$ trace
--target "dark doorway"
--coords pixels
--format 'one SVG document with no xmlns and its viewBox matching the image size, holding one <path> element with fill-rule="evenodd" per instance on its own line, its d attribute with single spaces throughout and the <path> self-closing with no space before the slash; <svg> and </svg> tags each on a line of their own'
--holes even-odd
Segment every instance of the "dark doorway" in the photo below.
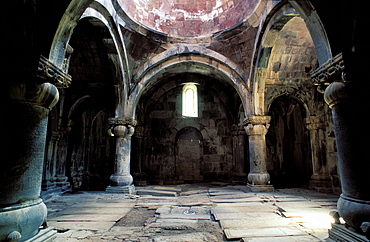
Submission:
<svg viewBox="0 0 370 242">
<path fill-rule="evenodd" d="M 195 128 L 187 127 L 180 130 L 177 135 L 176 140 L 176 173 L 177 179 L 181 180 L 185 182 L 190 182 L 201 181 L 203 178 L 203 163 L 201 158 L 203 154 L 203 150 L 202 145 L 203 141 L 201 133 Z"/>
<path fill-rule="evenodd" d="M 271 182 L 275 188 L 282 188 L 303 187 L 307 185 L 312 173 L 312 165 L 309 138 L 309 132 L 305 126 L 305 122 L 306 112 L 304 106 L 296 99 L 290 96 L 283 96 L 274 100 L 270 108 L 271 122 L 269 130 L 266 137 L 267 147 L 267 154 L 269 165 L 269 172 L 271 176 Z"/>
</svg>

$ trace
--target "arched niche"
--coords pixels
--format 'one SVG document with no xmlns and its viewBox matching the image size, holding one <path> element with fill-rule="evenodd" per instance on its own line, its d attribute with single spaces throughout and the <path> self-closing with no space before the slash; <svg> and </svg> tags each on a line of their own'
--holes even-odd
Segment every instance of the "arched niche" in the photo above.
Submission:
<svg viewBox="0 0 370 242">
<path fill-rule="evenodd" d="M 197 129 L 193 127 L 186 127 L 178 131 L 175 142 L 175 167 L 176 171 L 175 173 L 178 180 L 187 183 L 191 182 L 195 182 L 203 180 L 203 174 L 204 168 L 202 156 L 203 156 L 203 138 L 201 132 Z"/>
<path fill-rule="evenodd" d="M 271 178 L 271 182 L 275 188 L 279 188 L 302 187 L 307 186 L 310 179 L 313 173 L 312 168 L 309 131 L 306 127 L 305 119 L 306 117 L 306 110 L 303 104 L 294 97 L 290 95 L 283 95 L 275 99 L 270 106 L 269 113 L 271 120 L 269 130 L 266 136 L 267 150 L 267 168 Z"/>
<path fill-rule="evenodd" d="M 233 156 L 233 127 L 240 122 L 240 112 L 244 110 L 240 98 L 228 82 L 217 79 L 212 76 L 190 73 L 183 73 L 179 74 L 167 73 L 156 85 L 146 91 L 138 103 L 137 116 L 138 125 L 132 139 L 132 170 L 134 179 L 156 184 L 160 183 L 175 184 L 193 180 L 216 181 L 233 179 L 232 174 L 235 170 Z M 176 168 L 178 155 L 178 133 L 186 127 L 192 127 L 200 131 L 203 140 L 202 144 L 201 159 L 203 163 L 203 173 L 194 178 L 184 178 L 180 180 Z M 195 83 L 198 94 L 198 117 L 187 117 L 182 115 L 182 95 L 184 84 L 189 83 Z"/>
</svg>

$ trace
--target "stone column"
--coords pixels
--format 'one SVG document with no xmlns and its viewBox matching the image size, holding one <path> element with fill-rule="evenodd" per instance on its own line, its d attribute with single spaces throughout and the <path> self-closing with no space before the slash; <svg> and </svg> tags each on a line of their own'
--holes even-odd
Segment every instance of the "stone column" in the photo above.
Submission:
<svg viewBox="0 0 370 242">
<path fill-rule="evenodd" d="M 133 184 L 133 178 L 130 173 L 130 165 L 131 141 L 131 137 L 134 133 L 134 126 L 136 126 L 136 120 L 123 118 L 110 118 L 109 122 L 113 127 L 113 133 L 116 138 L 116 151 L 114 169 L 114 174 L 112 174 L 110 178 L 111 182 L 111 185 L 107 187 L 106 192 L 112 192 L 127 193 L 131 194 L 135 192 L 135 188 Z"/>
<path fill-rule="evenodd" d="M 336 140 L 337 144 L 339 165 L 342 189 L 342 193 L 338 201 L 338 211 L 340 216 L 345 220 L 347 224 L 358 230 L 363 222 L 370 222 L 370 179 L 368 178 L 370 165 L 366 158 L 368 154 L 364 145 L 367 142 L 362 139 L 368 139 L 368 137 L 361 137 L 361 123 L 356 122 L 358 113 L 354 113 L 353 109 L 350 105 L 360 105 L 353 102 L 351 95 L 355 95 L 350 90 L 351 83 L 337 81 L 330 84 L 326 89 L 324 95 L 325 100 L 331 108 L 335 127 Z"/>
<path fill-rule="evenodd" d="M 54 236 L 56 232 L 49 228 L 40 231 L 40 226 L 44 224 L 47 214 L 47 210 L 45 205 L 40 197 L 43 167 L 48 116 L 49 112 L 59 99 L 59 95 L 57 87 L 47 81 L 55 83 L 64 83 L 64 81 L 70 81 L 70 77 L 48 62 L 47 58 L 41 57 L 38 70 L 35 70 L 36 76 L 28 76 L 29 79 L 16 81 L 7 83 L 7 96 L 2 96 L 1 109 L 3 114 L 7 114 L 1 119 L 0 126 L 2 132 L 0 136 L 1 147 L 0 158 L 1 163 L 0 176 L 0 241 L 14 241 L 31 239 L 33 240 L 44 241 Z"/>
<path fill-rule="evenodd" d="M 313 173 L 310 180 L 309 185 L 310 189 L 318 190 L 324 192 L 332 192 L 331 180 L 330 177 L 329 172 L 327 168 L 326 159 L 325 154 L 326 156 L 325 148 L 322 143 L 325 138 L 324 129 L 324 115 L 314 115 L 316 116 L 311 116 L 306 119 L 306 126 L 310 133 L 311 154 Z"/>
<path fill-rule="evenodd" d="M 273 186 L 269 184 L 270 182 L 270 176 L 267 171 L 266 166 L 267 159 L 266 148 L 266 143 L 265 136 L 268 130 L 271 117 L 269 116 L 258 116 L 250 115 L 245 119 L 244 123 L 246 132 L 248 136 L 249 146 L 249 153 L 250 171 L 248 175 L 248 187 L 253 191 L 273 191 Z"/>
<path fill-rule="evenodd" d="M 14 100 L 7 105 L 3 106 L 2 110 L 7 116 L 3 118 L 1 125 L 2 131 L 1 139 L 2 147 L 1 157 L 2 165 L 0 172 L 0 241 L 7 240 L 14 238 L 27 239 L 36 235 L 39 231 L 39 227 L 44 223 L 47 213 L 47 209 L 40 196 L 44 157 L 45 144 L 48 115 L 49 110 L 54 106 L 58 99 L 58 92 L 56 87 L 49 83 L 44 83 L 38 86 L 34 97 L 27 101 Z"/>
<path fill-rule="evenodd" d="M 321 66 L 320 68 L 314 71 L 311 75 L 316 84 L 321 86 L 320 90 L 324 90 L 325 86 L 324 98 L 326 102 L 332 110 L 338 155 L 338 163 L 342 188 L 342 193 L 338 201 L 337 205 L 339 216 L 343 218 L 347 225 L 360 232 L 361 223 L 370 222 L 370 178 L 369 180 L 370 163 L 368 160 L 370 143 L 369 140 L 369 129 L 366 124 L 366 109 L 368 101 L 368 89 L 359 85 L 358 80 L 346 80 L 345 65 L 342 55 L 340 54 Z M 332 231 L 337 230 L 338 226 L 333 226 Z"/>
</svg>

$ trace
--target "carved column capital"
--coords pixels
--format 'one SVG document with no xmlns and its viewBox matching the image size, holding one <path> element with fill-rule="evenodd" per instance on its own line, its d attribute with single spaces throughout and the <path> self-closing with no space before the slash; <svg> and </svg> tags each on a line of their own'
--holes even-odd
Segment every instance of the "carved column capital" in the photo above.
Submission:
<svg viewBox="0 0 370 242">
<path fill-rule="evenodd" d="M 132 118 L 114 117 L 116 118 L 109 118 L 108 121 L 110 125 L 127 125 L 136 126 L 137 124 L 137 120 L 136 120 Z"/>
<path fill-rule="evenodd" d="M 345 65 L 342 53 L 341 53 L 329 60 L 318 68 L 310 73 L 310 75 L 314 83 L 314 84 L 318 86 L 318 90 L 320 93 L 324 93 L 326 87 L 335 81 L 341 80 L 345 81 L 346 77 L 345 70 Z"/>
<path fill-rule="evenodd" d="M 129 138 L 130 137 L 134 134 L 135 128 L 133 128 L 137 125 L 137 121 L 135 119 L 127 118 L 109 118 L 108 120 L 109 124 L 113 127 L 113 132 L 114 136 Z"/>
<path fill-rule="evenodd" d="M 270 125 L 271 116 L 265 116 L 249 115 L 244 121 L 244 127 L 246 132 L 249 136 L 252 135 L 266 135 L 267 132 Z"/>
<path fill-rule="evenodd" d="M 325 101 L 331 109 L 335 105 L 343 102 L 348 99 L 348 89 L 349 83 L 346 79 L 346 69 L 342 52 L 328 61 L 312 72 L 310 74 L 314 82 L 314 84 L 318 86 L 318 91 L 324 94 Z"/>
<path fill-rule="evenodd" d="M 60 88 L 67 88 L 71 82 L 72 80 L 70 75 L 56 66 L 45 57 L 44 56 L 40 56 L 40 58 L 36 74 L 36 77 L 47 81 L 50 82 L 56 86 Z"/>
</svg>

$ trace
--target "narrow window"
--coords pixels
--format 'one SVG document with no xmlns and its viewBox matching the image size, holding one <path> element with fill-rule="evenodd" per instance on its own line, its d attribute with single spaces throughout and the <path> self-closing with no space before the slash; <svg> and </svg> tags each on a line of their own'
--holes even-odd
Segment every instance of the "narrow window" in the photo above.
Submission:
<svg viewBox="0 0 370 242">
<path fill-rule="evenodd" d="M 185 84 L 182 91 L 182 115 L 186 117 L 198 117 L 198 102 L 197 87 L 193 84 Z"/>
</svg>

